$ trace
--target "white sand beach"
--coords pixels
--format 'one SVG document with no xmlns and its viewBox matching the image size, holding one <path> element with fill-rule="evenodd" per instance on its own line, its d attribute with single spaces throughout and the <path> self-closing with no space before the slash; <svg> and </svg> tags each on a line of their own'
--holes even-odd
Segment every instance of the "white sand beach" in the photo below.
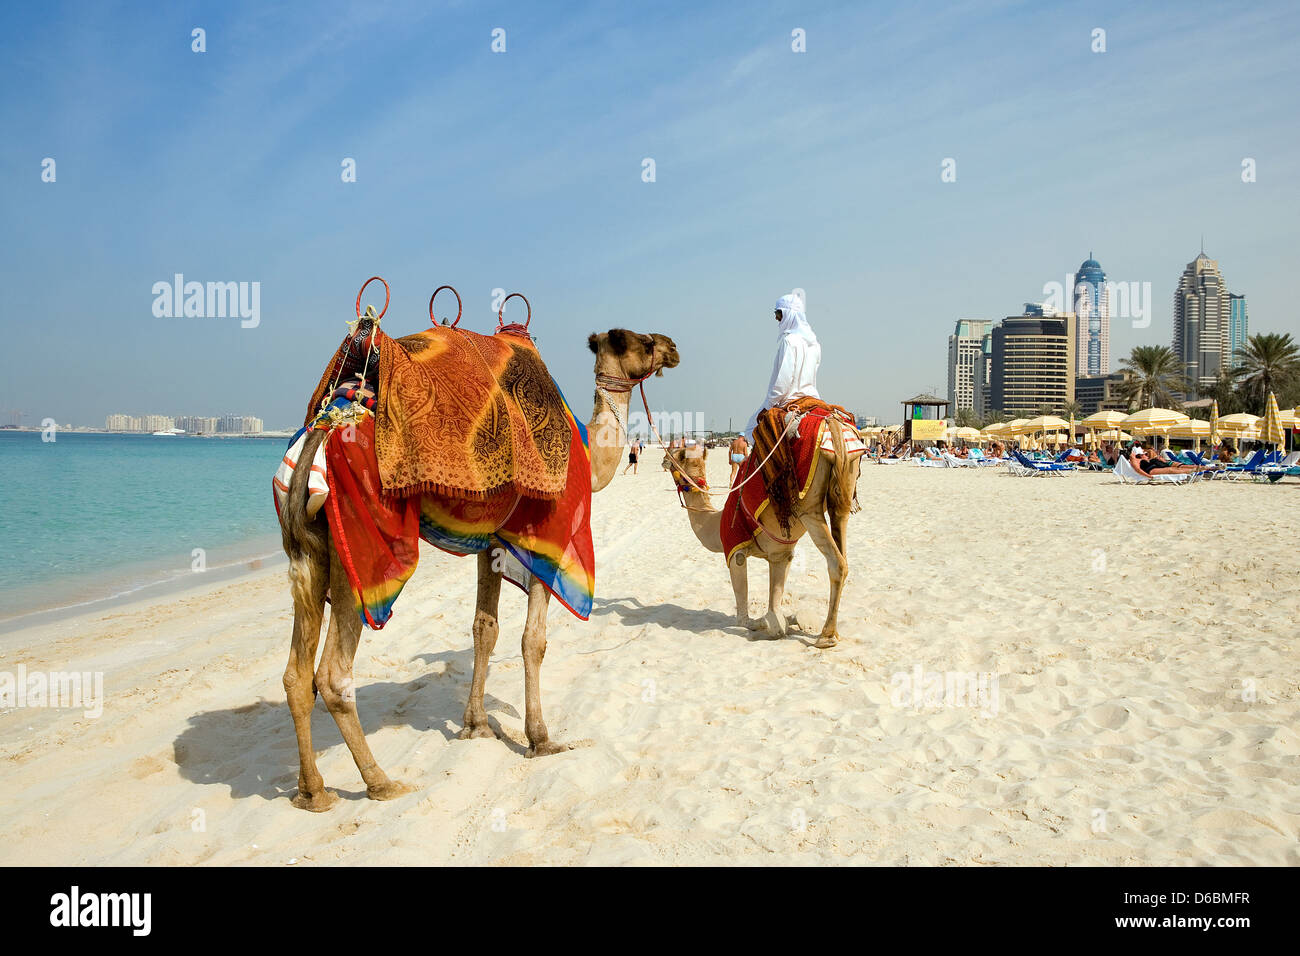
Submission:
<svg viewBox="0 0 1300 956">
<path fill-rule="evenodd" d="M 393 802 L 372 802 L 331 718 L 318 700 L 313 728 L 325 782 L 344 798 L 323 815 L 293 809 L 298 756 L 280 680 L 289 644 L 291 605 L 282 568 L 167 597 L 38 624 L 0 638 L 1 669 L 103 671 L 103 714 L 23 707 L 0 713 L 0 864 L 907 864 L 1300 864 L 1300 658 L 1295 526 L 1300 484 L 1201 483 L 1187 488 L 1119 486 L 1109 475 L 1023 480 L 988 471 L 864 465 L 849 540 L 851 571 L 841 611 L 842 644 L 826 652 L 811 648 L 827 605 L 826 573 L 819 554 L 804 540 L 789 585 L 803 631 L 773 642 L 736 628 L 726 565 L 697 544 L 652 451 L 637 476 L 621 477 L 595 498 L 597 608 L 585 624 L 552 602 L 542 690 L 551 736 L 576 745 L 569 753 L 530 761 L 523 732 L 522 595 L 507 586 L 486 703 L 501 740 L 456 740 L 472 667 L 473 562 L 428 550 L 384 631 L 365 631 L 356 662 L 360 716 L 381 766 L 416 789 Z M 996 675 L 996 696 L 979 702 L 899 703 L 900 681 L 918 672 Z M 766 565 L 750 563 L 752 609 L 766 599 Z M 712 486 L 726 486 L 724 454 L 710 456 Z"/>
</svg>

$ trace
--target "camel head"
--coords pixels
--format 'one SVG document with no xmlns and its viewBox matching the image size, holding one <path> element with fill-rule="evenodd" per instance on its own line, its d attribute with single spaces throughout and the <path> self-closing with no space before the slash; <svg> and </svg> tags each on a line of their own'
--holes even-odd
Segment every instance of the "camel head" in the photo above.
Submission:
<svg viewBox="0 0 1300 956">
<path fill-rule="evenodd" d="M 625 329 L 612 329 L 604 333 L 594 333 L 589 336 L 588 343 L 590 350 L 596 355 L 595 373 L 626 379 L 639 380 L 654 374 L 662 375 L 663 369 L 676 367 L 680 360 L 675 344 L 671 338 L 660 334 L 638 334 Z"/>
<path fill-rule="evenodd" d="M 701 445 L 690 450 L 692 454 L 688 456 L 687 449 L 679 448 L 666 450 L 662 464 L 662 468 L 673 476 L 675 482 L 681 491 L 694 490 L 690 484 L 683 479 L 684 474 L 700 489 L 707 489 L 706 461 L 708 449 Z"/>
</svg>

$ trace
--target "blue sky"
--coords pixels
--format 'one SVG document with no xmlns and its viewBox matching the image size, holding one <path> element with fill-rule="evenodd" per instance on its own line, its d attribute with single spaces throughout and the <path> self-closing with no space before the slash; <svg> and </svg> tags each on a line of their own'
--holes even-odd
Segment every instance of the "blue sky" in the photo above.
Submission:
<svg viewBox="0 0 1300 956">
<path fill-rule="evenodd" d="M 1013 315 L 1093 252 L 1113 280 L 1151 282 L 1155 305 L 1149 329 L 1113 324 L 1112 362 L 1135 345 L 1170 341 L 1173 286 L 1204 236 L 1232 291 L 1247 293 L 1253 332 L 1300 330 L 1292 292 L 1300 193 L 1296 4 L 1264 2 L 1239 11 L 1212 4 L 662 4 L 430 3 L 6 5 L 0 13 L 0 46 L 8 80 L 0 93 L 5 369 L 0 408 L 101 427 L 105 413 L 259 414 L 270 427 L 296 425 L 313 385 L 343 333 L 360 282 L 380 272 L 394 288 L 385 328 L 397 335 L 423 328 L 430 291 L 449 282 L 466 298 L 465 326 L 491 332 L 493 288 L 528 294 L 543 355 L 581 415 L 590 411 L 589 332 L 618 326 L 673 335 L 684 362 L 650 387 L 653 407 L 702 413 L 719 428 L 742 423 L 764 394 L 774 347 L 773 300 L 796 285 L 807 290 L 808 315 L 823 344 L 822 395 L 861 413 L 897 418 L 901 399 L 945 384 L 946 338 L 957 318 Z M 180 271 L 188 280 L 261 282 L 261 324 L 253 330 L 230 318 L 155 318 L 151 287 Z M 1258 181 L 1241 182 L 1242 158 L 1256 159 Z M 957 182 L 939 181 L 944 158 L 957 160 Z M 206 53 L 191 52 L 192 28 L 206 29 Z M 343 158 L 356 159 L 357 182 L 340 181 Z M 806 30 L 807 53 L 791 52 L 792 29 Z M 40 181 L 44 157 L 56 159 L 57 182 Z M 1106 29 L 1106 53 L 1091 52 L 1093 28 Z M 506 53 L 492 53 L 492 29 L 506 30 Z M 641 181 L 643 158 L 656 160 L 656 182 Z"/>
</svg>

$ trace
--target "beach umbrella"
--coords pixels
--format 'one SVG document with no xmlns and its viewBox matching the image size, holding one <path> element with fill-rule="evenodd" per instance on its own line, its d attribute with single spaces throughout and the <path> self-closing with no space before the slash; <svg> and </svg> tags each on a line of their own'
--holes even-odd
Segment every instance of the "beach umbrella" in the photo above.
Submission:
<svg viewBox="0 0 1300 956">
<path fill-rule="evenodd" d="M 1127 416 L 1121 412 L 1110 410 L 1097 412 L 1080 421 L 1078 425 L 1093 430 L 1111 430 L 1123 424 Z"/>
<path fill-rule="evenodd" d="M 1210 427 L 1210 431 L 1209 442 L 1212 449 L 1217 442 L 1219 427 L 1219 409 L 1217 399 L 1212 402 L 1209 421 Z"/>
<path fill-rule="evenodd" d="M 1217 423 L 1219 432 L 1238 438 L 1249 438 L 1254 436 L 1250 433 L 1258 431 L 1259 417 L 1246 413 L 1237 413 L 1219 418 Z"/>
<path fill-rule="evenodd" d="M 1201 440 L 1210 436 L 1210 422 L 1192 419 L 1187 422 L 1169 428 L 1169 437 L 1193 440 L 1196 448 L 1199 452 Z"/>
<path fill-rule="evenodd" d="M 979 430 L 969 426 L 966 426 L 955 429 L 954 437 L 964 440 L 974 440 L 981 437 Z"/>
<path fill-rule="evenodd" d="M 1189 417 L 1182 413 L 1168 409 L 1160 408 L 1146 408 L 1125 417 L 1124 425 L 1135 434 L 1149 435 L 1154 434 L 1164 434 L 1175 425 L 1188 421 Z"/>
<path fill-rule="evenodd" d="M 1262 440 L 1267 443 L 1282 446 L 1285 441 L 1285 434 L 1281 425 L 1279 411 L 1275 395 L 1271 391 L 1267 399 L 1264 419 L 1261 429 Z"/>
<path fill-rule="evenodd" d="M 1022 430 L 1029 433 L 1034 433 L 1064 429 L 1070 427 L 1070 423 L 1058 417 L 1049 415 L 1036 417 L 1025 422 Z"/>
<path fill-rule="evenodd" d="M 1101 431 L 1118 433 L 1119 428 L 1127 417 L 1125 413 L 1112 410 L 1103 410 L 1088 416 L 1077 424 L 1088 431 Z"/>
<path fill-rule="evenodd" d="M 997 437 L 1006 430 L 1007 424 L 1002 422 L 996 422 L 984 427 L 983 434 L 990 437 Z"/>
</svg>

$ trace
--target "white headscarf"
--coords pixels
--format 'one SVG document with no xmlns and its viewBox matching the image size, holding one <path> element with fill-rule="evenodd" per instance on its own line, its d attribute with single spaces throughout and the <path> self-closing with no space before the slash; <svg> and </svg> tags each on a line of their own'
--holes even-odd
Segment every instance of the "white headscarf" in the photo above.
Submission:
<svg viewBox="0 0 1300 956">
<path fill-rule="evenodd" d="M 797 334 L 810 344 L 817 345 L 818 341 L 806 318 L 803 297 L 796 291 L 782 296 L 777 300 L 775 308 L 783 313 L 779 325 L 778 337 L 791 333 Z"/>
</svg>

